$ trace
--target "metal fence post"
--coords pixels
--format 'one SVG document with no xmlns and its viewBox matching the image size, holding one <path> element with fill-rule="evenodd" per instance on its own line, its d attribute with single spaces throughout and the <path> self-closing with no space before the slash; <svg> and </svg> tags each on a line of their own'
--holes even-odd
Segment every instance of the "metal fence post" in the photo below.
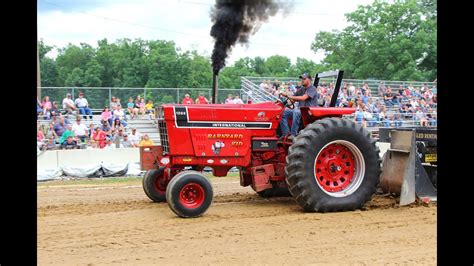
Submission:
<svg viewBox="0 0 474 266">
<path fill-rule="evenodd" d="M 179 103 L 180 101 L 180 97 L 179 90 L 181 89 L 177 88 L 177 97 L 176 102 Z"/>
<path fill-rule="evenodd" d="M 111 88 L 108 89 L 109 95 L 109 105 L 111 101 Z M 110 106 L 109 107 L 110 109 Z"/>
<path fill-rule="evenodd" d="M 74 96 L 75 91 L 73 86 L 72 88 L 72 94 L 71 98 L 74 99 L 75 95 Z"/>
</svg>

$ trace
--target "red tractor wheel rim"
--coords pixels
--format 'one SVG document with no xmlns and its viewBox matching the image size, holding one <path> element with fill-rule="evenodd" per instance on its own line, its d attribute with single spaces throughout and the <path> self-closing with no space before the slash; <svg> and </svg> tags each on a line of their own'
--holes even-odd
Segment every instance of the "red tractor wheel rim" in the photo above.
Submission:
<svg viewBox="0 0 474 266">
<path fill-rule="evenodd" d="M 314 170 L 315 178 L 319 186 L 329 195 L 339 197 L 346 196 L 354 192 L 361 184 L 365 172 L 364 161 L 362 154 L 356 146 L 348 141 L 338 140 L 327 144 L 318 154 L 315 159 Z"/>
<path fill-rule="evenodd" d="M 197 208 L 202 205 L 203 201 L 204 203 L 205 195 L 204 188 L 200 185 L 196 183 L 190 183 L 186 185 L 181 189 L 180 193 L 180 197 L 179 199 L 181 204 L 188 208 Z"/>
<path fill-rule="evenodd" d="M 155 188 L 156 190 L 161 192 L 164 193 L 166 192 L 166 182 L 167 178 L 166 170 L 164 171 L 162 171 L 162 173 L 158 175 L 156 179 L 155 180 L 155 184 L 154 182 Z"/>
</svg>

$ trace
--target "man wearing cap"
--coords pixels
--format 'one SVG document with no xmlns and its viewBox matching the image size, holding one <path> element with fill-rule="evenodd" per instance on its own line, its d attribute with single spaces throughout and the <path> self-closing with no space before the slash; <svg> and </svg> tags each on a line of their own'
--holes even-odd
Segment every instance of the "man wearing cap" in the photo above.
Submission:
<svg viewBox="0 0 474 266">
<path fill-rule="evenodd" d="M 79 96 L 80 97 L 75 100 L 75 104 L 79 109 L 80 114 L 82 114 L 85 120 L 86 119 L 88 114 L 91 120 L 93 118 L 91 109 L 88 106 L 88 102 L 86 98 L 84 98 L 84 96 L 83 92 L 81 92 L 80 91 Z"/>
<path fill-rule="evenodd" d="M 76 123 L 72 125 L 72 130 L 74 133 L 75 137 L 81 140 L 81 142 L 85 142 L 88 136 L 88 129 L 86 125 L 81 123 L 81 118 L 82 117 L 78 116 L 76 118 Z"/>
<path fill-rule="evenodd" d="M 318 99 L 319 97 L 316 89 L 312 83 L 311 76 L 307 73 L 305 73 L 300 76 L 302 87 L 292 96 L 283 93 L 279 94 L 291 100 L 299 102 L 299 107 L 311 106 L 318 106 Z M 282 119 L 280 122 L 280 127 L 282 132 L 282 136 L 286 136 L 289 132 L 291 134 L 290 139 L 296 136 L 298 133 L 299 124 L 301 119 L 301 113 L 299 108 L 293 109 L 285 109 Z M 292 116 L 292 121 L 291 132 L 288 126 L 288 118 Z"/>
<path fill-rule="evenodd" d="M 72 95 L 69 93 L 68 92 L 66 98 L 63 99 L 62 104 L 62 108 L 69 114 L 75 114 L 77 110 L 77 108 L 75 105 L 73 100 L 72 99 Z"/>
<path fill-rule="evenodd" d="M 137 129 L 135 128 L 130 129 L 132 130 L 131 134 L 128 136 L 129 140 L 133 147 L 138 147 L 138 145 L 140 141 L 141 137 L 139 133 L 135 130 Z"/>
<path fill-rule="evenodd" d="M 125 133 L 123 136 L 123 141 L 122 139 L 121 146 L 122 144 L 124 148 L 132 148 L 133 146 L 129 139 L 128 138 L 128 134 Z"/>
</svg>

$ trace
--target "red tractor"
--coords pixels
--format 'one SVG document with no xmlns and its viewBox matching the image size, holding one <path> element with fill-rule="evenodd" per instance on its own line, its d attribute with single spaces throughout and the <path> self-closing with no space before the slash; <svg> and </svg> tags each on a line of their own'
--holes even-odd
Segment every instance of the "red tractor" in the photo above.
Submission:
<svg viewBox="0 0 474 266">
<path fill-rule="evenodd" d="M 168 202 L 169 207 L 180 217 L 194 217 L 202 215 L 210 206 L 213 198 L 213 190 L 208 178 L 201 173 L 205 167 L 210 167 L 214 176 L 226 176 L 229 170 L 235 166 L 240 170 L 240 185 L 250 187 L 264 197 L 290 194 L 305 211 L 316 212 L 346 211 L 361 208 L 374 194 L 379 182 L 380 164 L 379 150 L 369 132 L 353 121 L 341 116 L 355 112 L 355 108 L 342 108 L 334 107 L 342 79 L 342 71 L 318 73 L 313 81 L 316 88 L 321 77 L 337 75 L 336 85 L 329 107 L 301 107 L 302 118 L 301 129 L 297 137 L 292 140 L 285 136 L 278 137 L 277 132 L 284 108 L 294 108 L 293 103 L 284 97 L 274 102 L 268 102 L 253 104 L 197 104 L 193 105 L 165 104 L 159 107 L 157 116 L 161 142 L 161 146 L 141 147 L 141 168 L 147 171 L 143 179 L 143 187 L 147 196 L 154 202 Z"/>
</svg>

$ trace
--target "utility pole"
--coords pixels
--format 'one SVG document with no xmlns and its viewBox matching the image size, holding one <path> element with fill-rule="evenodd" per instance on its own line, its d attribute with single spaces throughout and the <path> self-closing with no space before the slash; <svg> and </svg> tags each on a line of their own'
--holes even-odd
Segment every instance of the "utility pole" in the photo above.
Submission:
<svg viewBox="0 0 474 266">
<path fill-rule="evenodd" d="M 40 66 L 39 53 L 38 42 L 37 44 L 37 95 L 41 100 L 41 83 L 40 70 Z"/>
</svg>

